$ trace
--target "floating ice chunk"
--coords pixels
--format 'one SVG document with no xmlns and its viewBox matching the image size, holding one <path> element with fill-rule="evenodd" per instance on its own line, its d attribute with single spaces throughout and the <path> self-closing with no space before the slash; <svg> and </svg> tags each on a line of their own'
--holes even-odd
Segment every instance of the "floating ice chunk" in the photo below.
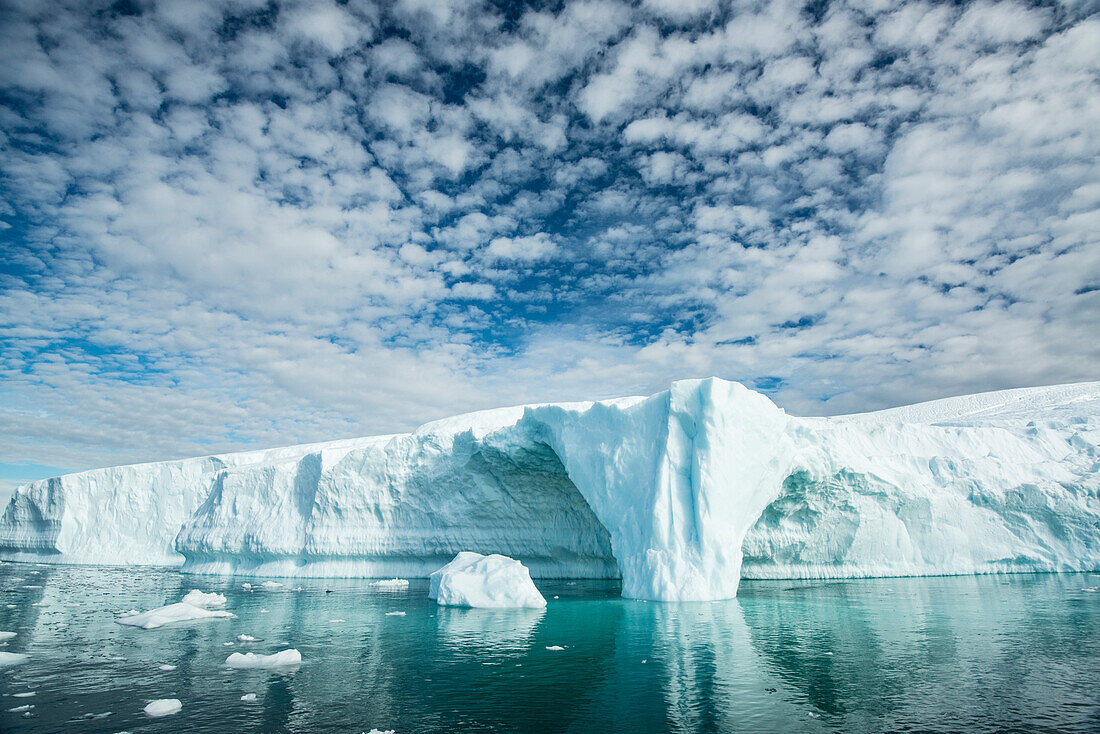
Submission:
<svg viewBox="0 0 1100 734">
<path fill-rule="evenodd" d="M 229 612 L 216 610 L 208 610 L 185 603 L 180 602 L 142 613 L 124 616 L 115 620 L 119 624 L 138 627 L 147 630 L 155 629 L 167 624 L 207 618 L 231 618 L 237 616 Z"/>
<path fill-rule="evenodd" d="M 10 694 L 15 698 L 26 698 L 35 696 L 37 692 L 30 691 L 32 692 L 25 692 Z"/>
<path fill-rule="evenodd" d="M 240 700 L 246 702 L 255 702 L 257 699 L 257 694 L 252 693 L 242 695 Z"/>
<path fill-rule="evenodd" d="M 256 642 L 258 638 L 245 634 L 239 634 L 236 639 L 241 642 Z"/>
<path fill-rule="evenodd" d="M 252 584 L 246 582 L 242 584 L 242 589 L 246 590 L 250 590 L 253 588 Z"/>
<path fill-rule="evenodd" d="M 227 658 L 225 664 L 228 668 L 239 669 L 260 669 L 275 670 L 296 668 L 302 663 L 302 656 L 298 650 L 292 648 L 270 655 L 259 655 L 252 653 L 234 653 Z"/>
<path fill-rule="evenodd" d="M 343 619 L 342 619 L 330 619 L 329 622 L 332 623 L 343 623 L 347 621 Z"/>
<path fill-rule="evenodd" d="M 395 730 L 380 730 L 372 728 L 367 734 L 395 734 Z"/>
<path fill-rule="evenodd" d="M 16 637 L 16 633 L 8 631 L 0 631 L 0 642 L 8 641 Z"/>
<path fill-rule="evenodd" d="M 401 589 L 408 588 L 410 584 L 409 579 L 397 578 L 393 578 L 391 579 L 385 579 L 372 582 L 368 585 L 371 587 L 383 589 Z"/>
<path fill-rule="evenodd" d="M 271 581 L 265 581 L 260 585 L 266 590 L 273 590 L 278 589 L 283 587 L 282 583 Z"/>
<path fill-rule="evenodd" d="M 386 616 L 406 616 L 406 612 L 404 611 L 392 611 L 386 613 Z"/>
<path fill-rule="evenodd" d="M 199 590 L 192 590 L 183 597 L 182 602 L 198 607 L 207 608 L 217 608 L 224 607 L 227 601 L 225 596 L 219 593 L 206 593 Z"/>
<path fill-rule="evenodd" d="M 145 714 L 151 717 L 160 717 L 176 713 L 182 709 L 182 702 L 178 699 L 159 699 L 150 702 L 143 710 Z"/>
<path fill-rule="evenodd" d="M 28 655 L 19 653 L 0 652 L 0 668 L 20 664 L 24 662 L 28 659 Z"/>
<path fill-rule="evenodd" d="M 546 646 L 546 650 L 551 651 L 563 651 L 565 648 L 561 646 L 553 645 L 551 646 Z"/>
<path fill-rule="evenodd" d="M 533 583 L 527 568 L 518 561 L 502 555 L 494 554 L 487 556 L 470 552 L 459 552 L 452 561 L 430 575 L 429 598 L 435 599 L 439 605 L 491 608 L 535 607 L 546 607 L 546 602 Z"/>
<path fill-rule="evenodd" d="M 17 713 L 20 712 L 29 711 L 35 708 L 34 704 L 27 704 L 8 709 L 9 712 Z"/>
<path fill-rule="evenodd" d="M 165 671 L 171 671 L 176 670 L 178 666 L 174 665 L 167 664 L 163 664 L 158 666 L 158 670 Z"/>
<path fill-rule="evenodd" d="M 234 646 L 235 644 L 234 642 L 230 641 L 228 642 L 221 643 L 224 645 L 222 646 Z"/>
</svg>

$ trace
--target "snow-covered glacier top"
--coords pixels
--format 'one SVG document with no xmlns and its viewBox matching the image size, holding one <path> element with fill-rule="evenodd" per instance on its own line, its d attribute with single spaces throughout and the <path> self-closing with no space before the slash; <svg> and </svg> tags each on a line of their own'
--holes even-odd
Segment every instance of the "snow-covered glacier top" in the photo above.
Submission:
<svg viewBox="0 0 1100 734">
<path fill-rule="evenodd" d="M 790 417 L 764 396 L 733 382 L 712 379 L 679 381 L 652 397 L 503 408 L 434 421 L 408 433 L 93 470 L 35 482 L 19 487 L 0 520 L 0 556 L 11 559 L 74 563 L 182 565 L 184 571 L 279 576 L 425 577 L 463 551 L 516 557 L 537 577 L 620 577 L 627 597 L 667 600 L 715 599 L 734 596 L 741 577 L 823 577 L 1100 569 L 1100 382 L 1022 389 L 958 397 L 865 414 L 824 418 Z"/>
</svg>

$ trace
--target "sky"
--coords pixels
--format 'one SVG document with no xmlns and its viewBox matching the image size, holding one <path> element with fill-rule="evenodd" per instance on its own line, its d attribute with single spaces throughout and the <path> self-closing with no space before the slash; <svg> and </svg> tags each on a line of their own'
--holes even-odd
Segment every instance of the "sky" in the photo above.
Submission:
<svg viewBox="0 0 1100 734">
<path fill-rule="evenodd" d="M 20 481 L 82 468 L 405 430 L 437 417 L 494 406 L 654 393 L 678 378 L 718 375 L 763 391 L 785 409 L 800 415 L 850 413 L 975 391 L 1100 379 L 1100 2 L 718 2 L 678 0 L 548 2 L 405 0 L 397 2 L 121 2 L 0 0 L 0 494 Z"/>
</svg>

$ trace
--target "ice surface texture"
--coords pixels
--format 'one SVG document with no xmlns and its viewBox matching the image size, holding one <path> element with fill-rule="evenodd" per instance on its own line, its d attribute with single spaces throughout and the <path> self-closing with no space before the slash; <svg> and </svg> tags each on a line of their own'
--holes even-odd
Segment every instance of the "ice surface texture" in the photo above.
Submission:
<svg viewBox="0 0 1100 734">
<path fill-rule="evenodd" d="M 622 577 L 624 596 L 660 600 L 716 599 L 734 596 L 741 577 L 821 577 L 1100 569 L 1100 383 L 1013 390 L 955 398 L 874 413 L 830 418 L 791 418 L 765 397 L 736 383 L 713 379 L 680 381 L 652 397 L 499 409 L 428 423 L 412 433 L 89 471 L 20 486 L 0 521 L 0 554 L 7 559 L 110 564 L 181 564 L 186 572 L 424 578 L 462 551 L 511 556 L 537 577 Z"/>
<path fill-rule="evenodd" d="M 546 602 L 533 583 L 528 570 L 518 561 L 498 554 L 486 555 L 470 552 L 461 552 L 449 563 L 431 574 L 429 578 L 429 597 L 437 601 L 439 605 L 485 608 L 541 608 L 546 606 Z"/>
</svg>

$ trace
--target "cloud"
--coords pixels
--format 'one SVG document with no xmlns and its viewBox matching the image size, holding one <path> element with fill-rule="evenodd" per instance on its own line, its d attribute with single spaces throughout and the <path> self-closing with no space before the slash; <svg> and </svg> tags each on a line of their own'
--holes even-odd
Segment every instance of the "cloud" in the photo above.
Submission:
<svg viewBox="0 0 1100 734">
<path fill-rule="evenodd" d="M 447 414 L 504 404 L 653 392 L 674 378 L 713 374 L 760 386 L 792 412 L 837 413 L 999 387 L 1095 379 L 1100 325 L 1100 154 L 1099 23 L 1084 6 L 1035 7 L 1012 2 L 768 4 L 581 0 L 550 9 L 503 9 L 484 3 L 249 3 L 8 3 L 0 18 L 0 462 L 65 469 L 398 430 Z"/>
</svg>

